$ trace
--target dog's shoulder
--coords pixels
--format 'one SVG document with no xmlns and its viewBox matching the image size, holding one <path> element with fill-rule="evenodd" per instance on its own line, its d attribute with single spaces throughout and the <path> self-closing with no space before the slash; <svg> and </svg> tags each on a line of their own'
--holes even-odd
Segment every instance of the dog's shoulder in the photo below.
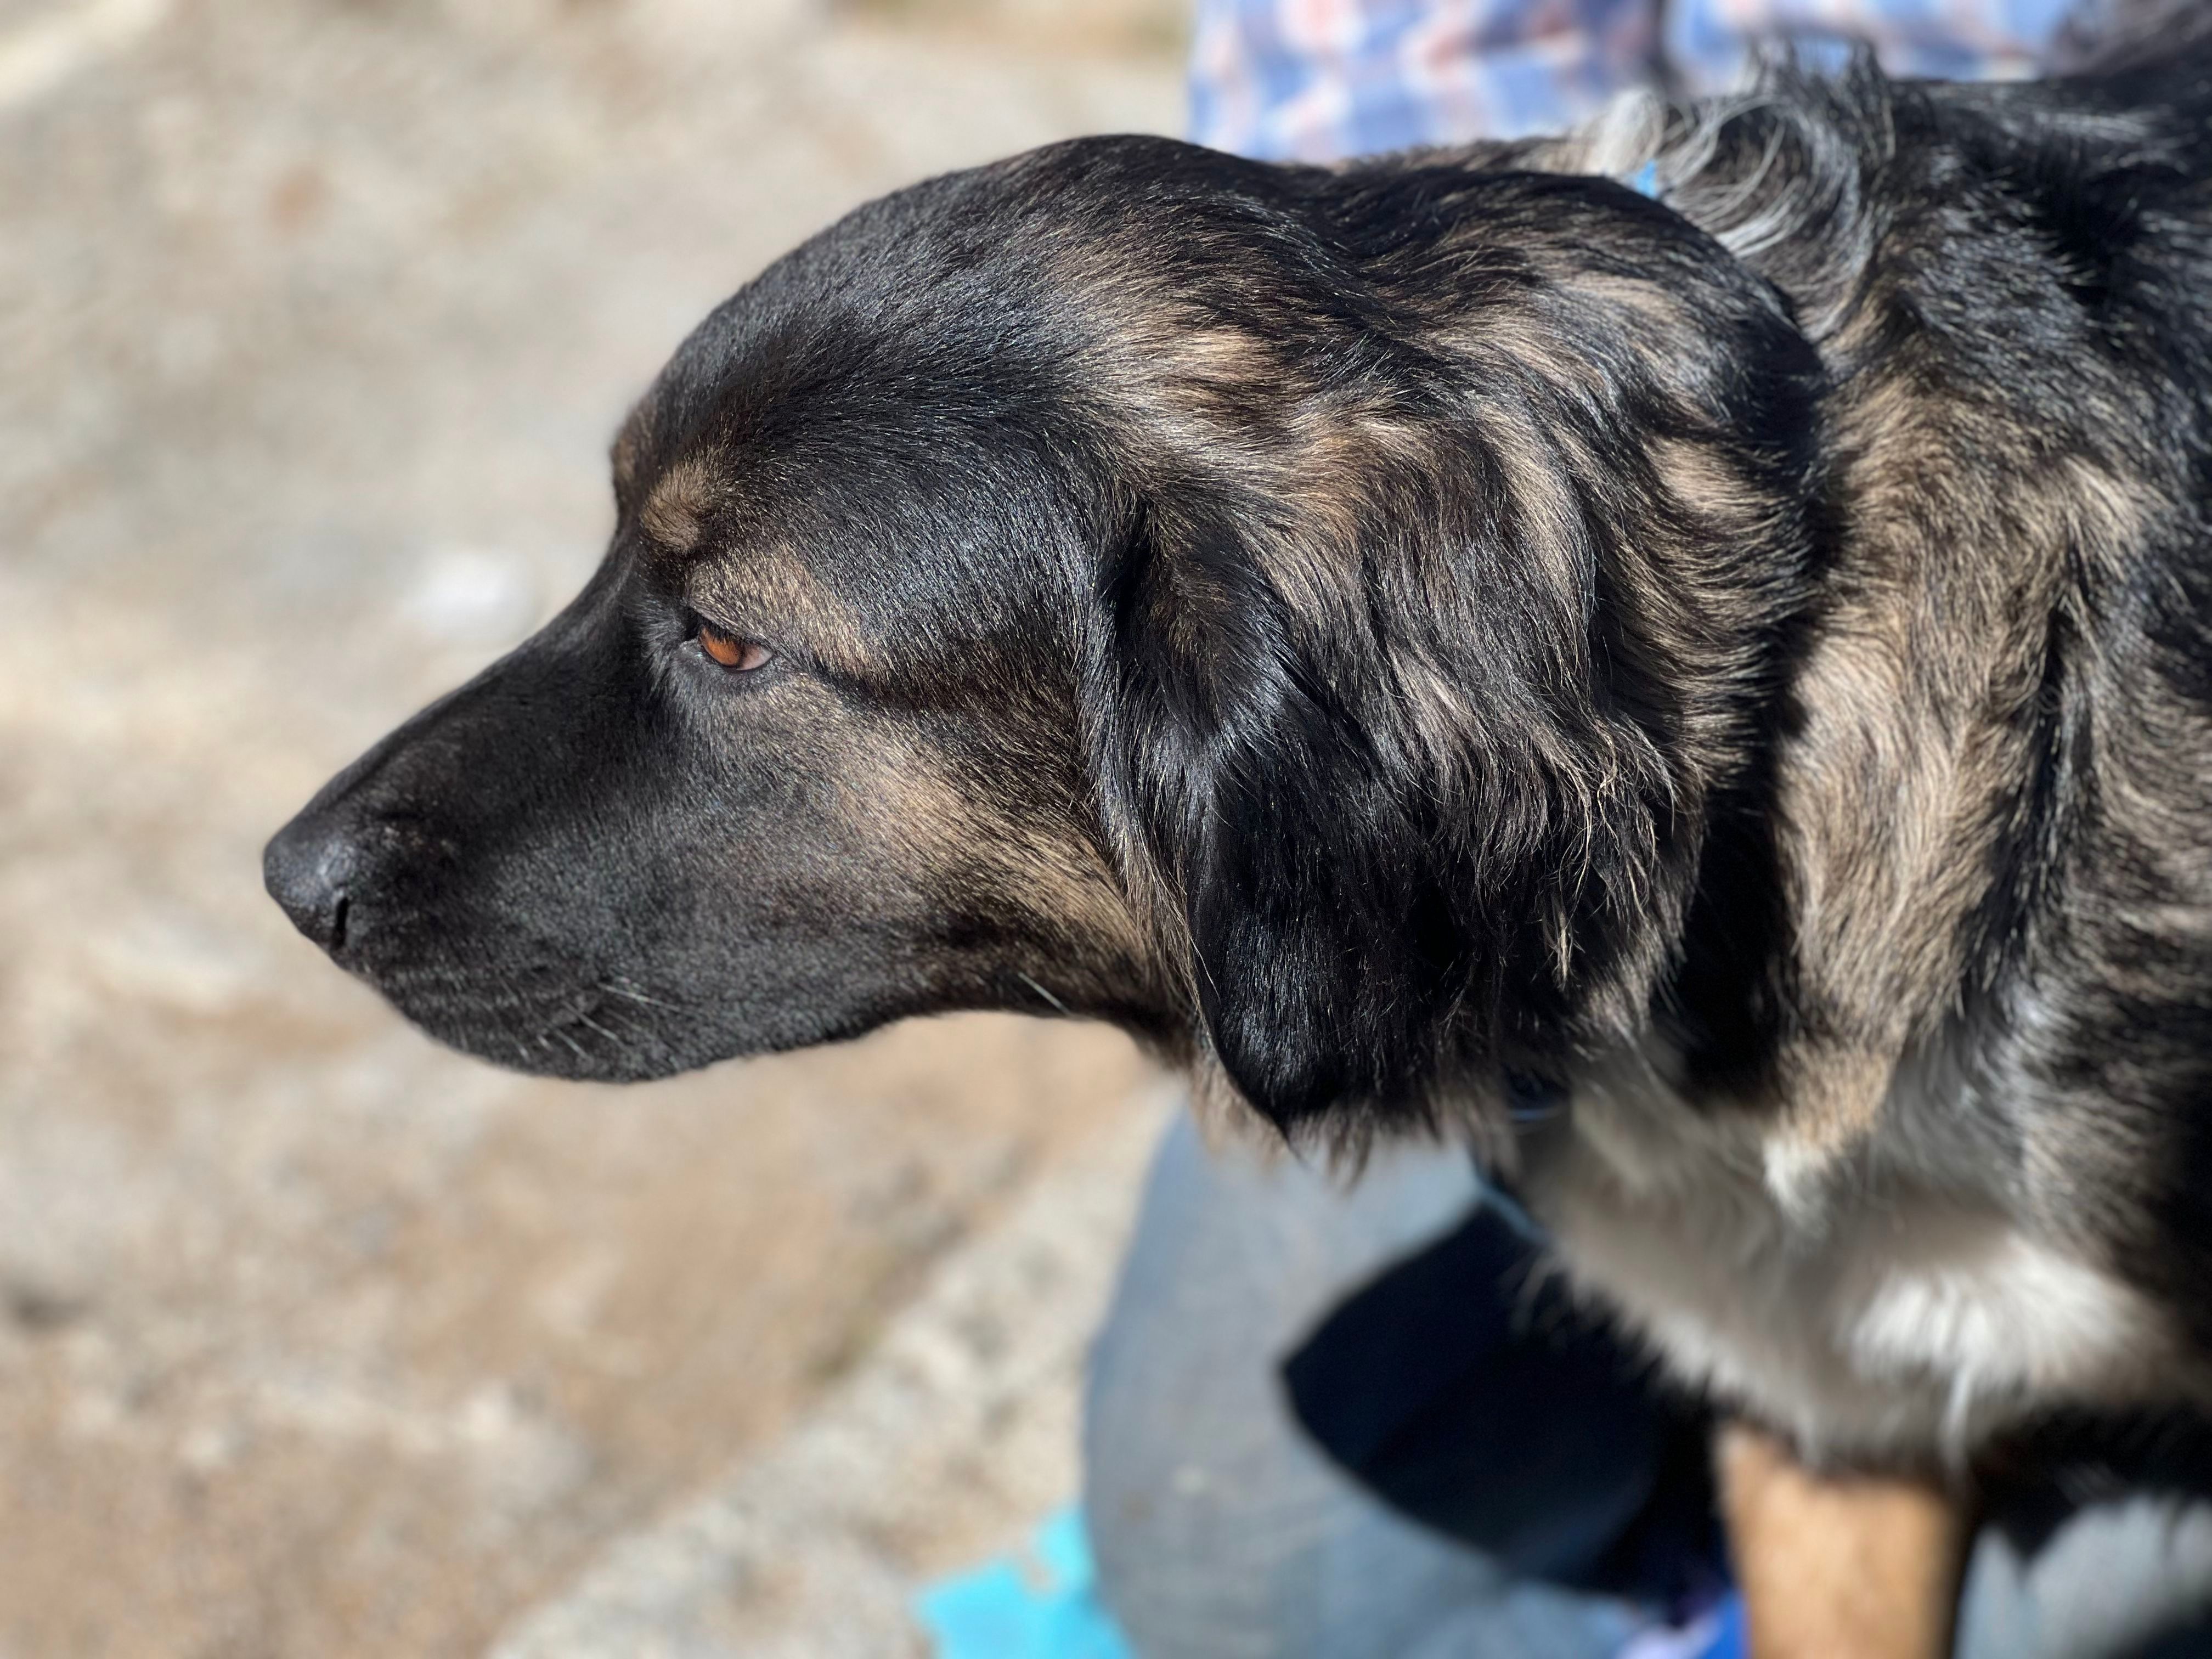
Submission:
<svg viewBox="0 0 2212 1659">
<path fill-rule="evenodd" d="M 1838 84 L 1783 81 L 1754 103 L 1688 124 L 1673 200 L 1790 297 L 1832 375 L 1825 416 L 1830 558 L 1778 751 L 1770 806 L 1790 943 L 1771 1079 L 1789 1131 L 1765 1150 L 1789 1179 L 1817 1180 L 1870 1140 L 1892 1137 L 1899 1080 L 1939 1048 L 1960 1056 L 1948 1087 L 1955 1107 L 2005 1124 L 2011 1206 L 2032 1230 L 2122 1275 L 2212 1340 L 2191 1286 L 2212 1277 L 2212 1218 L 2200 1200 L 2212 1168 L 2212 55 L 2193 44 L 2166 63 L 2014 88 L 1892 84 L 1867 69 Z"/>
</svg>

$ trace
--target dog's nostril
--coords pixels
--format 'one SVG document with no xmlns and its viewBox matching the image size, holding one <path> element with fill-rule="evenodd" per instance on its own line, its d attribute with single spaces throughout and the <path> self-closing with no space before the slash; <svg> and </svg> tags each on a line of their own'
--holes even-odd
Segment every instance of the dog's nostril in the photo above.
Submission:
<svg viewBox="0 0 2212 1659">
<path fill-rule="evenodd" d="M 327 951 L 337 952 L 359 929 L 359 920 L 347 882 L 353 872 L 354 854 L 351 839 L 336 826 L 313 816 L 301 815 L 271 840 L 264 854 L 264 882 L 268 891 L 301 933 Z"/>
</svg>

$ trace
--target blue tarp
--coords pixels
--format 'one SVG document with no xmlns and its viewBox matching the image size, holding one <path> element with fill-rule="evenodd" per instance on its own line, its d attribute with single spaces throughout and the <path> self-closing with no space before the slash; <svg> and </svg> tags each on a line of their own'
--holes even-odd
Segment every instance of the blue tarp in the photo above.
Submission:
<svg viewBox="0 0 2212 1659">
<path fill-rule="evenodd" d="M 1134 1655 L 1097 1599 L 1092 1563 L 1079 1509 L 1070 1505 L 1039 1525 L 1021 1558 L 1001 1557 L 925 1589 L 914 1599 L 915 1615 L 933 1640 L 935 1659 L 1134 1659 Z"/>
<path fill-rule="evenodd" d="M 1079 1510 L 1071 1504 L 1038 1526 L 1021 1555 L 1001 1557 L 925 1588 L 914 1598 L 915 1616 L 931 1638 L 934 1659 L 1136 1659 L 1133 1652 L 1097 1598 L 1095 1573 Z M 1747 1659 L 1743 1609 L 1740 1598 L 1731 1596 L 1719 1612 L 1718 1625 L 1698 1653 L 1698 1659 Z"/>
</svg>

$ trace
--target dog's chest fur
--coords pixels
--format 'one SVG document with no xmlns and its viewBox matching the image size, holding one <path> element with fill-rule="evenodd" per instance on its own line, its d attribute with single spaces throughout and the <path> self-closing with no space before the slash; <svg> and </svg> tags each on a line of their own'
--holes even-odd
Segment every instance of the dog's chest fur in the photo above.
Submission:
<svg viewBox="0 0 2212 1659">
<path fill-rule="evenodd" d="M 2185 1344 L 2151 1299 L 2014 1212 L 1991 1172 L 2013 1167 L 2007 1124 L 1983 1111 L 1941 1059 L 1911 1066 L 1884 1104 L 1885 1133 L 1846 1161 L 1809 1164 L 1784 1130 L 1750 1116 L 1701 1110 L 1667 1080 L 1668 1057 L 1650 1048 L 1594 1069 L 1576 1084 L 1571 1119 L 1530 1146 L 1525 1189 L 1565 1269 L 1656 1348 L 1674 1376 L 1787 1431 L 1812 1455 L 1965 1462 L 1980 1443 L 2059 1403 L 2102 1408 L 2166 1402 L 2188 1387 Z"/>
</svg>

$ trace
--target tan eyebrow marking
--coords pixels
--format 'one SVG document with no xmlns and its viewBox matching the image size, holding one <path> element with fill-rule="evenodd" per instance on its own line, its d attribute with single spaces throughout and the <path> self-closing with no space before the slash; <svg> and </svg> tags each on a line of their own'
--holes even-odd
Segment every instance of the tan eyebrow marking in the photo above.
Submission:
<svg viewBox="0 0 2212 1659">
<path fill-rule="evenodd" d="M 719 492 L 714 469 L 705 458 L 693 456 L 673 464 L 655 483 L 639 511 L 639 524 L 653 540 L 672 551 L 688 554 L 696 547 L 703 533 L 707 516 L 714 506 Z"/>
</svg>

